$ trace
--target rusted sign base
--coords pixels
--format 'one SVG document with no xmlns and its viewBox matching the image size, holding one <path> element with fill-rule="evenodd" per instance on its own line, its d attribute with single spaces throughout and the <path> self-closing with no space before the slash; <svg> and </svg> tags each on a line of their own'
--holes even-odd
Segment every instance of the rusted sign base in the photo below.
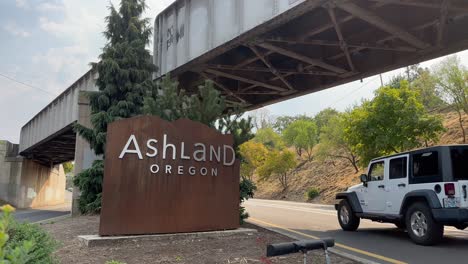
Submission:
<svg viewBox="0 0 468 264">
<path fill-rule="evenodd" d="M 100 236 L 175 233 L 234 229 L 239 227 L 239 162 L 234 157 L 229 148 L 233 143 L 232 135 L 224 135 L 202 124 L 185 119 L 169 122 L 153 116 L 141 116 L 112 122 L 108 128 L 106 149 L 102 207 L 99 232 Z M 206 149 L 204 156 L 202 144 Z"/>
</svg>

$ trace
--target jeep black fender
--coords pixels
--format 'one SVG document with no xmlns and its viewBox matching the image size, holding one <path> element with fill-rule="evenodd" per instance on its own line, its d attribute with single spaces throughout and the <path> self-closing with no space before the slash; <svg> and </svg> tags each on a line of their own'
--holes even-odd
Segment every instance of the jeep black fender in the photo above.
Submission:
<svg viewBox="0 0 468 264">
<path fill-rule="evenodd" d="M 361 213 L 363 212 L 358 198 L 356 193 L 354 192 L 342 192 L 344 193 L 340 193 L 336 194 L 336 199 L 341 200 L 347 200 L 350 205 L 351 206 L 354 213 Z M 337 206 L 334 207 L 337 209 Z"/>
<path fill-rule="evenodd" d="M 400 211 L 400 215 L 403 215 L 410 204 L 415 201 L 425 201 L 430 208 L 433 209 L 437 209 L 442 208 L 440 201 L 436 194 L 434 190 L 430 190 L 429 189 L 425 190 L 418 190 L 412 191 L 406 194 L 402 202 L 401 208 Z"/>
</svg>

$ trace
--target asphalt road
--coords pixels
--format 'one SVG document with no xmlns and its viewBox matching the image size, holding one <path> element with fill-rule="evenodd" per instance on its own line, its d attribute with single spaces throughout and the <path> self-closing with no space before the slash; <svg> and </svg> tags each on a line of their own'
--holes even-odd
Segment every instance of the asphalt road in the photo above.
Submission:
<svg viewBox="0 0 468 264">
<path fill-rule="evenodd" d="M 15 219 L 21 222 L 27 221 L 32 223 L 54 218 L 70 214 L 70 204 L 64 204 L 62 205 L 45 207 L 41 208 L 29 209 L 22 209 L 15 212 L 14 215 Z"/>
<path fill-rule="evenodd" d="M 252 199 L 244 203 L 250 216 L 249 221 L 256 224 L 278 230 L 284 233 L 291 234 L 303 239 L 326 237 L 331 237 L 335 238 L 337 250 L 379 263 L 422 263 L 426 264 L 435 263 L 468 263 L 468 230 L 461 231 L 451 227 L 445 227 L 445 237 L 442 243 L 436 246 L 428 247 L 419 246 L 412 243 L 406 232 L 398 229 L 392 224 L 386 224 L 378 223 L 363 219 L 357 232 L 343 232 L 338 223 L 336 212 L 332 206 L 290 202 Z"/>
<path fill-rule="evenodd" d="M 26 221 L 31 223 L 38 222 L 70 214 L 71 210 L 72 193 L 68 191 L 65 191 L 65 203 L 61 205 L 52 206 L 30 209 L 23 209 L 17 210 L 14 214 L 15 220 L 22 222 Z"/>
</svg>

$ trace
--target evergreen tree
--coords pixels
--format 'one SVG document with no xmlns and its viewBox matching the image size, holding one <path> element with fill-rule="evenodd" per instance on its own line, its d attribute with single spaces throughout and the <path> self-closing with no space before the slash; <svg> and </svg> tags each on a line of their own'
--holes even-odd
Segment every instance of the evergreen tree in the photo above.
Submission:
<svg viewBox="0 0 468 264">
<path fill-rule="evenodd" d="M 152 86 L 152 74 L 156 69 L 151 60 L 150 52 L 146 49 L 151 33 L 150 23 L 149 19 L 143 19 L 142 15 L 146 7 L 145 0 L 122 0 L 118 11 L 112 4 L 109 8 L 111 14 L 106 17 L 107 27 L 104 33 L 107 42 L 100 57 L 100 61 L 92 65 L 93 69 L 97 71 L 98 77 L 96 84 L 100 91 L 88 93 L 90 100 L 92 129 L 79 124 L 75 124 L 75 130 L 90 143 L 91 147 L 97 155 L 104 155 L 107 127 L 111 122 L 141 114 L 145 93 L 148 87 Z M 74 182 L 82 192 L 79 203 L 80 210 L 84 213 L 98 212 L 100 208 L 100 194 L 102 190 L 102 162 L 95 162 L 93 167 L 78 174 Z"/>
</svg>

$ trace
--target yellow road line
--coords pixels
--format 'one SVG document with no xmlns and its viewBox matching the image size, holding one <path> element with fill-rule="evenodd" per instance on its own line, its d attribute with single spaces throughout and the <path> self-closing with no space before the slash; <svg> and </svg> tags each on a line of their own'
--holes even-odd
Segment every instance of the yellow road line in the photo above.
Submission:
<svg viewBox="0 0 468 264">
<path fill-rule="evenodd" d="M 373 253 L 355 248 L 339 243 L 335 243 L 335 246 L 351 251 L 364 255 L 391 263 L 398 264 L 407 264 L 407 263 L 383 256 Z M 249 218 L 251 221 L 263 224 L 277 228 L 285 230 L 289 232 L 295 233 L 300 235 L 303 236 L 314 239 L 319 239 L 321 238 L 315 236 L 304 233 L 284 227 L 274 224 L 257 219 L 253 218 Z"/>
</svg>

